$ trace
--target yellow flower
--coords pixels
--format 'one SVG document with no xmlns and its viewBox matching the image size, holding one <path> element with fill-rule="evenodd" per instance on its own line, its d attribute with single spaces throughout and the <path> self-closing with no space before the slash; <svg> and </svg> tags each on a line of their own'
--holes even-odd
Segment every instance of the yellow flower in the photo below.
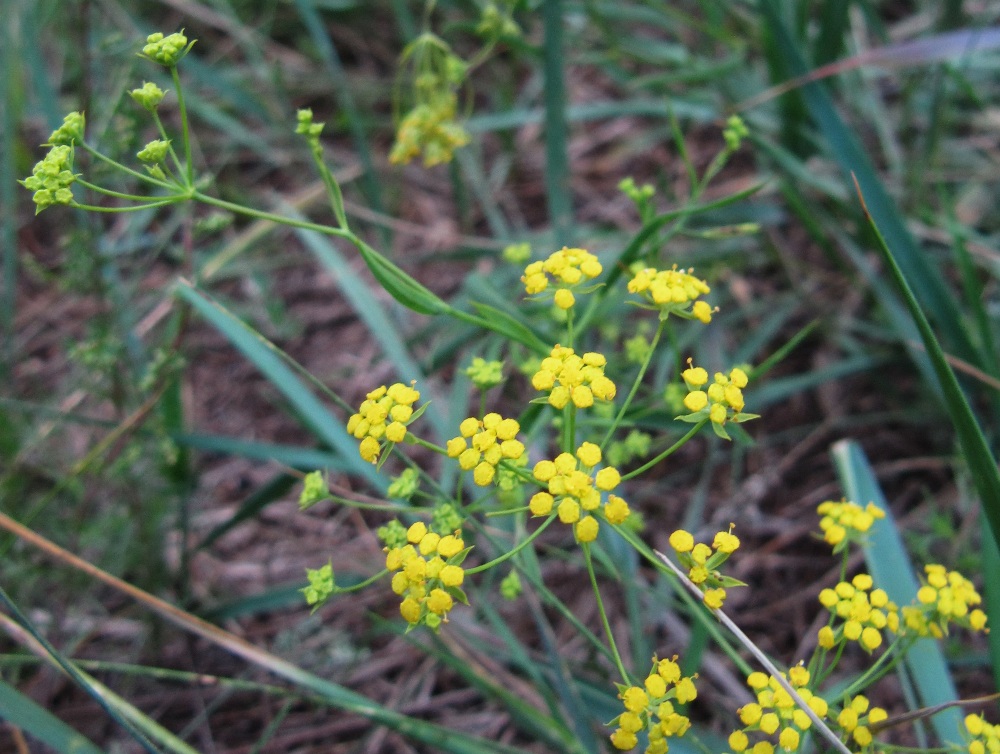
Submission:
<svg viewBox="0 0 1000 754">
<path fill-rule="evenodd" d="M 368 393 L 358 412 L 349 417 L 346 427 L 348 433 L 361 440 L 359 452 L 363 459 L 377 464 L 381 450 L 381 439 L 394 443 L 403 442 L 407 432 L 407 423 L 412 420 L 414 403 L 420 399 L 420 393 L 411 386 L 396 383 L 388 388 L 382 386 Z"/>
<path fill-rule="evenodd" d="M 706 302 L 698 300 L 700 296 L 710 293 L 710 289 L 706 282 L 695 277 L 692 270 L 678 270 L 676 266 L 668 270 L 658 270 L 651 268 L 639 270 L 628 284 L 628 291 L 639 295 L 649 304 L 664 313 L 677 315 L 687 319 L 697 319 L 705 323 L 711 320 L 712 309 Z"/>
<path fill-rule="evenodd" d="M 543 359 L 538 370 L 532 377 L 532 384 L 535 389 L 544 392 L 549 392 L 548 403 L 559 410 L 572 402 L 578 408 L 589 408 L 595 400 L 608 401 L 614 398 L 616 391 L 614 383 L 604 375 L 605 358 L 601 354 L 585 353 L 581 358 L 573 349 L 556 345 L 552 350 L 549 357 Z"/>
<path fill-rule="evenodd" d="M 678 530 L 670 535 L 669 542 L 672 548 L 679 553 L 683 553 L 690 552 L 694 546 L 694 541 L 693 537 L 689 532 L 682 530 Z"/>
<path fill-rule="evenodd" d="M 458 458 L 459 466 L 466 471 L 474 469 L 473 480 L 478 486 L 488 486 L 497 478 L 496 473 L 499 467 L 505 460 L 514 465 L 521 465 L 526 452 L 524 444 L 514 438 L 520 430 L 518 422 L 513 419 L 505 419 L 496 413 L 487 413 L 481 421 L 472 416 L 462 421 L 459 427 L 460 436 L 451 439 L 447 442 L 446 449 L 449 457 Z"/>
</svg>

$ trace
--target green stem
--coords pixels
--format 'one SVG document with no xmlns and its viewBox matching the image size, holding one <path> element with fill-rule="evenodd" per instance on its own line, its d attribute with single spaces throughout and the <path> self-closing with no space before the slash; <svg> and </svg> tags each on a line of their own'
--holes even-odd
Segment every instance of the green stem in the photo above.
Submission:
<svg viewBox="0 0 1000 754">
<path fill-rule="evenodd" d="M 185 103 L 180 78 L 176 66 L 171 66 L 170 71 L 172 79 L 176 88 L 178 102 L 178 106 L 182 127 L 182 137 L 185 162 L 185 172 L 188 188 L 193 187 L 194 182 L 193 175 L 193 164 L 190 143 L 190 139 L 189 126 Z"/>
<path fill-rule="evenodd" d="M 175 184 L 157 179 L 128 167 L 116 161 L 84 143 L 80 145 L 88 154 L 137 179 L 162 188 L 172 190 L 178 188 Z"/>
<path fill-rule="evenodd" d="M 436 445 L 428 441 L 408 433 L 405 441 L 411 444 L 423 447 L 437 453 L 447 456 L 447 449 Z"/>
<path fill-rule="evenodd" d="M 681 438 L 669 448 L 642 466 L 622 476 L 620 480 L 625 481 L 638 475 L 658 464 L 658 463 L 671 455 L 679 449 L 691 439 L 709 420 L 703 419 L 695 425 Z"/>
<path fill-rule="evenodd" d="M 144 202 L 156 202 L 165 201 L 178 202 L 183 201 L 187 198 L 182 195 L 175 195 L 171 197 L 158 197 L 146 195 L 136 195 L 119 192 L 104 188 L 80 178 L 75 182 L 97 193 L 107 196 L 124 200 Z"/>
<path fill-rule="evenodd" d="M 360 241 L 352 232 L 331 226 L 302 220 L 298 220 L 277 214 L 251 208 L 216 198 L 194 190 L 191 195 L 192 199 L 239 214 L 261 220 L 266 220 L 291 227 L 314 231 L 348 240 L 355 244 Z"/>
<path fill-rule="evenodd" d="M 657 345 L 665 327 L 667 320 L 661 320 L 648 350 L 647 355 L 641 367 L 626 399 L 608 430 L 600 445 L 601 450 L 604 450 L 614 433 L 618 428 L 623 417 L 635 396 L 650 364 Z"/>
<path fill-rule="evenodd" d="M 585 562 L 601 620 L 607 639 L 610 648 L 619 673 L 624 682 L 630 683 L 630 677 L 625 668 L 614 638 L 597 582 L 590 551 L 589 543 L 580 543 L 585 558 Z"/>
<path fill-rule="evenodd" d="M 475 574 L 489 569 L 513 557 L 539 537 L 544 530 L 556 519 L 556 514 L 552 513 L 546 521 L 541 524 L 537 530 L 515 546 L 515 547 L 497 558 L 481 565 L 470 569 L 464 569 L 467 575 Z"/>
<path fill-rule="evenodd" d="M 345 594 L 360 591 L 389 573 L 388 569 L 383 569 L 380 572 L 357 584 L 349 587 L 342 587 L 336 586 L 332 594 L 333 595 Z"/>
<path fill-rule="evenodd" d="M 161 138 L 169 144 L 168 149 L 178 174 L 185 175 L 185 169 L 173 146 L 173 142 L 169 137 L 156 110 L 151 112 Z"/>
<path fill-rule="evenodd" d="M 169 199 L 168 200 L 153 202 L 145 204 L 125 207 L 103 207 L 92 205 L 81 204 L 74 201 L 70 206 L 79 209 L 92 212 L 107 213 L 117 213 L 132 212 L 175 204 L 177 200 Z"/>
</svg>

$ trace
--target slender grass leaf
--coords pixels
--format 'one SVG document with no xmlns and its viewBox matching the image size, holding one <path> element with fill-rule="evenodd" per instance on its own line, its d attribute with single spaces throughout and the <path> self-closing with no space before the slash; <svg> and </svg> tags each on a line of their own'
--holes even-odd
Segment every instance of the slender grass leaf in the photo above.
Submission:
<svg viewBox="0 0 1000 754">
<path fill-rule="evenodd" d="M 845 175 L 854 174 L 867 203 L 869 212 L 875 224 L 880 228 L 900 267 L 943 334 L 950 351 L 961 358 L 979 366 L 978 357 L 967 334 L 953 298 L 945 286 L 941 275 L 917 246 L 907 229 L 901 214 L 881 183 L 872 164 L 854 133 L 839 116 L 828 93 L 819 83 L 809 83 L 801 91 L 809 108 L 809 114 L 826 139 L 830 150 Z M 807 68 L 801 50 L 785 26 L 775 0 L 760 0 L 761 17 L 794 74 L 804 74 Z"/>
<path fill-rule="evenodd" d="M 871 575 L 877 585 L 885 590 L 893 601 L 900 605 L 907 605 L 915 600 L 918 588 L 913 568 L 890 510 L 873 472 L 861 447 L 852 441 L 840 441 L 833 446 L 831 451 L 845 495 L 862 506 L 871 501 L 885 513 L 885 517 L 875 523 L 869 534 L 869 541 L 863 552 Z M 928 706 L 955 701 L 958 696 L 939 645 L 934 639 L 926 638 L 917 641 L 906 654 L 905 663 L 923 705 Z M 933 717 L 931 721 L 939 740 L 956 743 L 962 716 L 959 709 L 950 708 Z"/>
<path fill-rule="evenodd" d="M 32 737 L 63 754 L 101 754 L 101 750 L 88 739 L 48 711 L 0 679 L 0 718 L 14 725 Z"/>
<path fill-rule="evenodd" d="M 288 400 L 298 413 L 300 420 L 323 442 L 335 449 L 342 458 L 351 459 L 350 466 L 352 473 L 357 474 L 381 491 L 388 485 L 358 454 L 356 440 L 348 434 L 343 426 L 311 392 L 307 389 L 278 355 L 274 346 L 219 304 L 184 280 L 175 285 L 176 294 L 187 302 L 249 359 Z"/>
<path fill-rule="evenodd" d="M 920 334 L 944 398 L 945 406 L 953 423 L 972 482 L 978 494 L 981 508 L 992 530 L 994 542 L 1000 542 L 1000 474 L 986 439 L 963 391 L 927 319 L 910 286 L 907 278 L 888 246 L 877 224 L 865 206 L 865 213 L 878 242 L 878 248 L 907 306 Z"/>
</svg>

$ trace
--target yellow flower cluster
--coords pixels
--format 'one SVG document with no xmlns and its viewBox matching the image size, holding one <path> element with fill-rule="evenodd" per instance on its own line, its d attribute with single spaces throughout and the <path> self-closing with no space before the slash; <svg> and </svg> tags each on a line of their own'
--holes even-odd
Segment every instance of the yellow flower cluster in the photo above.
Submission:
<svg viewBox="0 0 1000 754">
<path fill-rule="evenodd" d="M 414 417 L 413 404 L 420 399 L 420 393 L 411 386 L 396 383 L 388 387 L 382 386 L 368 393 L 358 412 L 350 417 L 346 426 L 347 431 L 357 439 L 361 440 L 359 451 L 362 458 L 375 464 L 379 459 L 382 439 L 394 443 L 402 442 L 406 436 L 407 425 Z"/>
<path fill-rule="evenodd" d="M 574 350 L 557 344 L 546 358 L 542 360 L 539 369 L 532 377 L 532 386 L 540 392 L 549 392 L 548 403 L 557 409 L 562 409 L 571 402 L 578 408 L 590 408 L 595 400 L 610 401 L 615 397 L 616 389 L 615 383 L 604 375 L 606 359 L 602 354 L 591 352 L 585 353 L 581 356 L 577 355 Z"/>
<path fill-rule="evenodd" d="M 480 420 L 470 416 L 459 425 L 460 436 L 449 440 L 447 444 L 448 457 L 457 458 L 462 470 L 474 470 L 473 477 L 476 484 L 480 486 L 488 486 L 493 482 L 499 463 L 505 459 L 516 463 L 525 453 L 525 445 L 515 438 L 520 429 L 517 421 L 509 418 L 503 419 L 499 413 L 488 413 Z"/>
<path fill-rule="evenodd" d="M 965 717 L 964 722 L 967 732 L 973 737 L 968 746 L 968 754 L 997 754 L 1000 750 L 1000 725 L 991 724 L 985 721 L 982 715 L 976 715 L 970 714 Z"/>
<path fill-rule="evenodd" d="M 564 248 L 551 254 L 546 260 L 533 262 L 527 266 L 521 279 L 528 295 L 541 294 L 549 288 L 550 279 L 555 283 L 554 304 L 561 309 L 567 310 L 575 304 L 575 298 L 571 288 L 595 278 L 602 273 L 603 268 L 596 256 L 583 248 Z"/>
<path fill-rule="evenodd" d="M 438 164 L 450 162 L 456 149 L 468 144 L 470 137 L 465 128 L 456 121 L 457 95 L 452 91 L 446 91 L 431 100 L 418 104 L 404 116 L 398 127 L 395 141 L 388 158 L 392 164 L 407 164 L 422 152 L 425 166 L 430 167 Z"/>
<path fill-rule="evenodd" d="M 614 525 L 624 522 L 630 512 L 625 499 L 610 493 L 602 506 L 602 492 L 611 492 L 621 481 L 620 473 L 611 466 L 604 466 L 592 476 L 591 472 L 602 460 L 601 450 L 595 443 L 585 442 L 577 449 L 575 457 L 569 453 L 562 453 L 553 460 L 541 460 L 535 465 L 533 473 L 538 482 L 547 486 L 547 491 L 537 493 L 529 500 L 529 507 L 534 516 L 547 516 L 555 509 L 562 523 L 573 525 L 576 539 L 580 542 L 591 542 L 596 539 L 599 529 L 599 522 L 592 514 L 599 512 L 605 520 Z"/>
<path fill-rule="evenodd" d="M 411 627 L 422 623 L 435 630 L 447 618 L 447 613 L 452 609 L 455 599 L 467 604 L 465 596 L 460 588 L 465 576 L 461 563 L 467 553 L 463 540 L 456 534 L 443 536 L 429 530 L 422 521 L 410 526 L 406 533 L 407 545 L 387 549 L 386 568 L 394 573 L 391 584 L 394 593 L 403 597 L 399 612 Z"/>
<path fill-rule="evenodd" d="M 721 531 L 716 534 L 711 546 L 704 543 L 695 543 L 693 535 L 684 530 L 677 530 L 670 535 L 669 542 L 672 548 L 677 552 L 679 560 L 688 570 L 688 578 L 703 590 L 705 605 L 712 609 L 720 609 L 726 597 L 726 587 L 742 585 L 739 581 L 722 575 L 718 569 L 740 545 L 739 539 L 729 531 Z"/>
<path fill-rule="evenodd" d="M 747 681 L 756 694 L 757 702 L 745 705 L 738 710 L 738 714 L 745 727 L 732 733 L 729 737 L 729 744 L 733 752 L 740 754 L 750 747 L 750 733 L 759 732 L 769 737 L 778 734 L 778 746 L 789 753 L 798 749 L 802 733 L 810 728 L 812 721 L 774 677 L 758 672 L 749 674 Z M 818 717 L 824 718 L 828 711 L 828 704 L 822 697 L 813 694 L 807 687 L 810 677 L 809 671 L 800 665 L 790 669 L 787 678 L 792 686 Z M 771 741 L 764 739 L 755 743 L 752 749 L 753 754 L 773 754 L 775 747 Z"/>
<path fill-rule="evenodd" d="M 869 654 L 883 642 L 882 631 L 886 629 L 898 634 L 899 618 L 897 605 L 889 600 L 887 593 L 881 589 L 872 589 L 873 583 L 872 577 L 867 574 L 858 574 L 850 582 L 842 581 L 833 588 L 823 589 L 819 595 L 819 602 L 835 616 L 843 621 L 843 625 L 833 629 L 833 617 L 830 624 L 820 629 L 818 636 L 819 646 L 830 650 L 842 640 L 857 641 Z"/>
<path fill-rule="evenodd" d="M 882 509 L 870 502 L 864 508 L 853 502 L 843 500 L 839 502 L 825 501 L 818 506 L 817 511 L 821 517 L 820 524 L 824 539 L 828 544 L 833 545 L 836 554 L 851 542 L 856 541 L 870 529 L 876 520 L 884 518 L 885 514 Z"/>
<path fill-rule="evenodd" d="M 838 715 L 837 722 L 845 732 L 850 735 L 860 747 L 868 747 L 873 741 L 872 733 L 868 726 L 878 723 L 887 719 L 888 715 L 884 709 L 877 707 L 870 707 L 869 701 L 863 694 L 854 697 L 849 701 Z"/>
<path fill-rule="evenodd" d="M 668 750 L 667 738 L 684 736 L 690 726 L 689 719 L 675 711 L 674 703 L 682 705 L 694 700 L 697 695 L 693 677 L 682 677 L 676 656 L 672 659 L 657 660 L 654 656 L 652 669 L 644 681 L 643 686 L 619 686 L 619 695 L 626 710 L 609 724 L 618 726 L 609 738 L 616 749 L 626 751 L 638 746 L 637 733 L 648 729 L 648 744 L 644 754 L 665 754 Z"/>
<path fill-rule="evenodd" d="M 695 415 L 707 409 L 708 416 L 714 425 L 723 426 L 729 418 L 738 421 L 742 419 L 740 415 L 745 405 L 742 389 L 748 385 L 748 378 L 745 372 L 738 368 L 732 368 L 728 376 L 720 372 L 715 373 L 713 383 L 705 387 L 708 382 L 708 372 L 700 367 L 689 366 L 682 374 L 689 391 L 683 402 L 685 407 Z"/>
<path fill-rule="evenodd" d="M 925 566 L 926 582 L 917 592 L 917 605 L 904 607 L 902 612 L 906 626 L 921 636 L 932 636 L 939 638 L 948 633 L 948 625 L 952 623 L 976 631 L 986 631 L 987 615 L 980 609 L 970 607 L 981 603 L 982 599 L 972 583 L 956 571 L 947 571 L 943 565 L 932 564 Z"/>
<path fill-rule="evenodd" d="M 707 302 L 697 299 L 701 296 L 710 293 L 710 288 L 705 281 L 695 277 L 690 269 L 686 271 L 680 270 L 675 265 L 670 270 L 658 270 L 651 268 L 639 270 L 627 285 L 630 292 L 639 294 L 658 308 L 667 313 L 673 313 L 686 318 L 694 318 L 706 324 L 711 321 L 713 310 Z"/>
</svg>

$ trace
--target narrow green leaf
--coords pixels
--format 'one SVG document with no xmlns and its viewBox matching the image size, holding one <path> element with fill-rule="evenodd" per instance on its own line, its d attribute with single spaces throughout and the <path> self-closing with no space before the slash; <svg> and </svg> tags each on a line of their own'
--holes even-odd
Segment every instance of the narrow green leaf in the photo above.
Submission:
<svg viewBox="0 0 1000 754">
<path fill-rule="evenodd" d="M 0 719 L 8 721 L 29 735 L 61 754 L 101 754 L 101 750 L 88 739 L 48 711 L 0 679 Z"/>
<path fill-rule="evenodd" d="M 869 541 L 864 553 L 870 574 L 877 585 L 885 590 L 893 601 L 900 605 L 907 605 L 915 600 L 918 588 L 913 568 L 888 505 L 862 449 L 853 441 L 840 441 L 833 446 L 831 451 L 846 498 L 863 505 L 872 502 L 885 513 L 885 517 L 875 523 L 869 534 Z M 906 654 L 905 663 L 923 705 L 928 706 L 955 701 L 958 696 L 939 645 L 935 640 L 927 638 L 916 642 Z M 943 742 L 960 743 L 957 739 L 962 716 L 958 708 L 948 708 L 931 719 L 938 738 Z"/>
<path fill-rule="evenodd" d="M 826 89 L 819 83 L 809 83 L 801 89 L 811 117 L 825 137 L 830 151 L 846 176 L 853 173 L 864 195 L 872 218 L 885 235 L 898 263 L 943 334 L 950 351 L 961 358 L 979 366 L 977 358 L 954 301 L 944 284 L 942 275 L 934 267 L 927 256 L 918 248 L 906 227 L 902 215 L 880 181 L 872 164 L 854 133 L 839 116 Z M 774 0 L 760 0 L 761 16 L 793 75 L 803 75 L 808 69 L 802 52 L 782 20 L 779 4 Z"/>
<path fill-rule="evenodd" d="M 510 314 L 491 306 L 473 301 L 471 304 L 483 319 L 481 325 L 523 345 L 541 355 L 548 355 L 552 347 L 539 338 L 530 327 Z"/>
<path fill-rule="evenodd" d="M 383 490 L 388 484 L 358 455 L 357 441 L 347 433 L 343 426 L 301 382 L 276 352 L 274 346 L 202 291 L 197 290 L 189 282 L 180 280 L 175 287 L 177 295 L 186 301 L 255 365 L 286 398 L 296 410 L 301 421 L 323 442 L 331 446 L 345 459 L 349 459 L 352 472 L 364 478 L 378 490 Z"/>
<path fill-rule="evenodd" d="M 992 530 L 994 541 L 1000 543 L 1000 473 L 987 441 L 951 367 L 948 363 L 941 347 L 896 258 L 890 250 L 876 222 L 865 205 L 865 213 L 877 240 L 879 250 L 904 300 L 917 327 L 944 397 L 945 405 L 956 431 L 962 451 L 962 455 L 978 495 L 981 508 Z"/>
<path fill-rule="evenodd" d="M 448 313 L 452 310 L 449 305 L 381 254 L 362 242 L 358 242 L 356 245 L 362 257 L 375 277 L 390 295 L 406 307 L 418 313 L 430 315 Z"/>
</svg>

